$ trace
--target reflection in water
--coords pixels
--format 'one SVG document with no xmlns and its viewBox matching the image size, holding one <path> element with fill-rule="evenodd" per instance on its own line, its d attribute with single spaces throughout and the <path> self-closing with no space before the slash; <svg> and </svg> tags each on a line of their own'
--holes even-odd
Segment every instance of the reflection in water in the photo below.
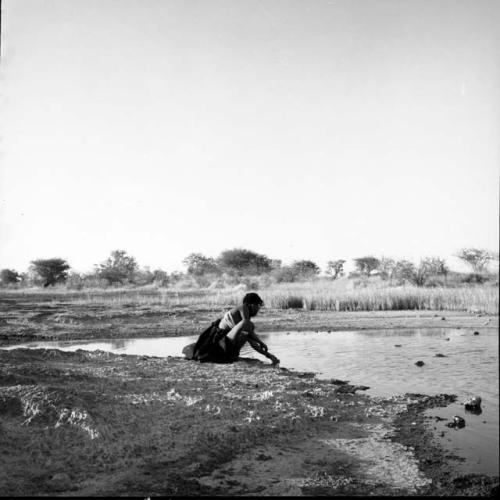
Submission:
<svg viewBox="0 0 500 500">
<path fill-rule="evenodd" d="M 319 378 L 333 378 L 347 380 L 356 385 L 369 385 L 368 395 L 384 396 L 408 392 L 428 394 L 448 393 L 458 395 L 458 403 L 428 412 L 431 417 L 445 418 L 445 421 L 432 420 L 439 440 L 467 459 L 467 463 L 457 466 L 467 472 L 479 472 L 498 475 L 498 416 L 499 412 L 498 363 L 498 333 L 494 330 L 485 330 L 477 337 L 470 331 L 455 329 L 407 329 L 401 330 L 346 332 L 286 332 L 264 333 L 259 336 L 269 345 L 269 350 L 281 360 L 281 366 L 297 370 L 317 372 Z M 180 356 L 184 346 L 197 340 L 197 336 L 183 337 L 62 342 L 40 342 L 29 344 L 29 347 L 59 348 L 64 350 L 97 349 L 126 354 L 161 356 Z M 466 413 L 463 403 L 467 398 L 480 395 L 482 399 L 480 411 Z M 444 423 L 451 421 L 455 415 L 465 419 L 465 428 L 447 428 Z M 269 362 L 249 347 L 245 347 L 240 354 L 244 357 L 253 357 Z M 415 366 L 416 360 L 424 360 L 425 366 Z M 446 435 L 442 438 L 438 437 L 444 429 Z"/>
<path fill-rule="evenodd" d="M 480 415 L 482 414 L 482 410 L 480 407 L 474 408 L 468 408 L 466 405 L 465 408 L 465 413 L 468 413 L 476 415 Z"/>
<path fill-rule="evenodd" d="M 437 331 L 429 329 L 402 329 L 400 330 L 390 330 L 377 332 L 377 336 L 382 337 L 393 337 L 395 333 L 399 337 L 412 337 L 418 335 L 424 336 L 427 335 L 435 336 Z M 357 333 L 361 336 L 372 336 L 374 332 L 370 331 L 361 331 Z"/>
<path fill-rule="evenodd" d="M 128 346 L 129 345 L 131 341 L 130 340 L 122 339 L 112 339 L 114 340 L 110 340 L 110 344 L 112 352 L 121 351 L 126 351 Z"/>
</svg>

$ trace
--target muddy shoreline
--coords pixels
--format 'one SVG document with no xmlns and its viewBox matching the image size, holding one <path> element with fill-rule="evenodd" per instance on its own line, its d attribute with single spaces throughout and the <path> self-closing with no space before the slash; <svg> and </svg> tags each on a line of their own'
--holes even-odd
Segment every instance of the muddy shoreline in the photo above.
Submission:
<svg viewBox="0 0 500 500">
<path fill-rule="evenodd" d="M 0 350 L 0 408 L 1 418 L 0 449 L 0 484 L 3 495 L 367 495 L 488 495 L 498 484 L 498 478 L 453 476 L 453 459 L 433 444 L 421 414 L 432 405 L 445 405 L 454 399 L 451 395 L 434 396 L 408 395 L 389 398 L 371 398 L 362 394 L 362 388 L 336 381 L 317 380 L 312 373 L 294 372 L 259 362 L 243 360 L 229 365 L 202 364 L 177 358 L 117 355 L 111 353 L 33 349 L 15 349 L 10 351 Z"/>
<path fill-rule="evenodd" d="M 453 469 L 458 457 L 451 456 L 436 443 L 424 414 L 429 407 L 449 405 L 455 396 L 398 395 L 390 398 L 368 397 L 361 388 L 335 380 L 319 380 L 311 373 L 294 372 L 257 361 L 244 360 L 228 365 L 202 364 L 174 357 L 162 358 L 98 352 L 20 349 L 0 350 L 0 490 L 3 495 L 253 495 L 461 495 L 486 496 L 498 490 L 498 477 L 459 474 Z M 211 307 L 171 307 L 131 304 L 77 304 L 63 301 L 39 302 L 31 296 L 13 300 L 0 296 L 0 345 L 10 345 L 33 340 L 72 340 L 98 338 L 161 337 L 198 334 L 223 311 Z M 334 312 L 294 310 L 266 310 L 255 320 L 258 331 L 333 331 L 426 328 L 463 328 L 471 331 L 498 328 L 498 317 L 445 311 Z"/>
</svg>

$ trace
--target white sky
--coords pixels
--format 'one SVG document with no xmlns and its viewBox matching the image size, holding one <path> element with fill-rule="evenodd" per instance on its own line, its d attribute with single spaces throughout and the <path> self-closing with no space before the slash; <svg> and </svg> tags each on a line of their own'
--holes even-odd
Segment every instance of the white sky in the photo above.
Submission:
<svg viewBox="0 0 500 500">
<path fill-rule="evenodd" d="M 215 257 L 223 250 L 242 246 L 281 260 L 311 259 L 323 268 L 329 259 L 350 259 L 368 254 L 414 259 L 429 255 L 442 256 L 452 268 L 460 268 L 453 256 L 461 247 L 472 246 L 498 250 L 500 130 L 500 1 L 491 0 L 312 0 L 3 0 L 0 119 L 0 267 L 25 271 L 33 258 L 64 257 L 79 272 L 105 260 L 113 249 L 125 249 L 144 267 L 183 270 L 182 259 L 194 251 Z"/>
</svg>

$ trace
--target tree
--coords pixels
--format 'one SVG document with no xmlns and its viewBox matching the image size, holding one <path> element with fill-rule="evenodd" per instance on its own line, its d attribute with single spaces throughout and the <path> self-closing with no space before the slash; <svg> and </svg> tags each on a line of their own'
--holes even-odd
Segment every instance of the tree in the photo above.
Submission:
<svg viewBox="0 0 500 500">
<path fill-rule="evenodd" d="M 470 265 L 474 273 L 480 273 L 486 271 L 488 263 L 492 260 L 495 260 L 495 255 L 491 252 L 487 250 L 483 249 L 473 248 L 463 248 L 455 255 L 469 265 Z"/>
<path fill-rule="evenodd" d="M 379 259 L 372 256 L 366 256 L 354 259 L 355 265 L 358 271 L 362 274 L 368 275 L 379 267 L 380 263 Z"/>
<path fill-rule="evenodd" d="M 272 273 L 277 283 L 286 282 L 293 282 L 297 280 L 297 275 L 291 267 L 292 266 L 282 266 L 282 267 L 274 269 Z"/>
<path fill-rule="evenodd" d="M 139 269 L 134 272 L 132 279 L 134 284 L 141 286 L 147 285 L 153 283 L 154 279 L 154 274 L 147 265 L 144 269 Z"/>
<path fill-rule="evenodd" d="M 346 261 L 342 259 L 338 259 L 340 260 L 328 261 L 327 264 L 326 273 L 332 276 L 332 279 L 335 280 L 340 277 L 344 274 L 343 266 Z"/>
<path fill-rule="evenodd" d="M 216 260 L 210 257 L 207 257 L 200 253 L 192 253 L 183 260 L 183 264 L 187 267 L 187 274 L 194 276 L 202 276 L 206 274 L 215 273 L 219 273 L 219 269 Z"/>
<path fill-rule="evenodd" d="M 174 271 L 170 273 L 169 278 L 169 283 L 175 284 L 182 280 L 185 275 L 182 272 L 178 271 Z"/>
<path fill-rule="evenodd" d="M 271 271 L 272 268 L 271 263 L 272 261 L 267 256 L 245 249 L 235 248 L 237 249 L 226 250 L 221 253 L 217 260 L 219 267 L 223 270 L 231 274 L 243 275 L 260 274 Z"/>
<path fill-rule="evenodd" d="M 318 274 L 319 274 L 320 270 L 319 266 L 315 263 L 309 260 L 301 260 L 295 261 L 291 264 L 292 273 L 293 271 L 298 277 L 303 278 L 310 278 Z"/>
<path fill-rule="evenodd" d="M 379 264 L 377 269 L 380 271 L 380 275 L 382 279 L 389 279 L 393 277 L 394 269 L 396 264 L 395 260 L 389 257 L 381 257 L 379 261 Z"/>
<path fill-rule="evenodd" d="M 66 286 L 68 289 L 72 289 L 81 290 L 84 286 L 85 281 L 83 276 L 77 272 L 73 271 L 68 274 L 68 276 L 66 282 Z"/>
<path fill-rule="evenodd" d="M 271 270 L 276 270 L 281 268 L 282 264 L 282 263 L 281 259 L 271 259 L 270 264 Z"/>
<path fill-rule="evenodd" d="M 111 285 L 118 283 L 121 284 L 132 281 L 139 267 L 134 257 L 127 255 L 126 251 L 122 250 L 116 250 L 111 252 L 110 257 L 103 263 L 98 266 L 96 271 L 99 277 L 104 279 Z"/>
<path fill-rule="evenodd" d="M 2 269 L 0 272 L 0 282 L 2 285 L 6 285 L 16 283 L 20 280 L 21 277 L 17 271 L 10 269 Z"/>
<path fill-rule="evenodd" d="M 405 260 L 396 261 L 391 276 L 401 282 L 407 281 L 418 286 L 425 286 L 431 276 L 446 276 L 449 271 L 444 260 L 437 257 L 427 257 L 420 260 L 419 266 L 415 266 L 412 262 Z"/>
<path fill-rule="evenodd" d="M 316 276 L 320 272 L 320 268 L 314 262 L 307 260 L 301 260 L 299 261 L 295 261 L 290 265 L 283 266 L 279 268 L 274 269 L 273 274 L 277 282 L 293 282 L 310 279 Z"/>
<path fill-rule="evenodd" d="M 39 259 L 31 262 L 33 271 L 42 279 L 44 288 L 58 283 L 65 282 L 67 277 L 70 266 L 64 259 L 58 258 L 52 258 L 50 259 Z"/>
<path fill-rule="evenodd" d="M 446 264 L 445 260 L 437 257 L 426 257 L 420 261 L 420 265 L 419 266 L 424 274 L 427 276 L 435 275 L 433 276 L 445 276 L 449 273 L 449 269 Z"/>
<path fill-rule="evenodd" d="M 169 282 L 168 273 L 161 269 L 155 269 L 153 272 L 153 282 L 158 286 L 162 287 L 166 287 L 167 286 Z"/>
<path fill-rule="evenodd" d="M 415 266 L 412 262 L 405 260 L 400 260 L 395 263 L 393 270 L 392 277 L 393 277 L 400 282 L 408 281 L 410 282 L 414 282 L 416 274 L 416 270 Z"/>
<path fill-rule="evenodd" d="M 422 259 L 421 259 L 419 264 L 414 273 L 413 283 L 418 286 L 422 286 L 427 285 L 431 282 L 428 280 L 432 277 L 447 276 L 449 270 L 444 260 L 437 257 L 427 257 Z"/>
</svg>

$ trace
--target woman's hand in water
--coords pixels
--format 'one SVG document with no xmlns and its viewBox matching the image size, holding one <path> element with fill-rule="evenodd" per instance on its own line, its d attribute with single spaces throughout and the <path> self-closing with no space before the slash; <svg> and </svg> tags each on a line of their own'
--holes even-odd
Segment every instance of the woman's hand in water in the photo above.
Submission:
<svg viewBox="0 0 500 500">
<path fill-rule="evenodd" d="M 279 364 L 280 362 L 280 360 L 278 358 L 271 354 L 268 354 L 268 358 L 271 360 L 273 365 Z"/>
</svg>

